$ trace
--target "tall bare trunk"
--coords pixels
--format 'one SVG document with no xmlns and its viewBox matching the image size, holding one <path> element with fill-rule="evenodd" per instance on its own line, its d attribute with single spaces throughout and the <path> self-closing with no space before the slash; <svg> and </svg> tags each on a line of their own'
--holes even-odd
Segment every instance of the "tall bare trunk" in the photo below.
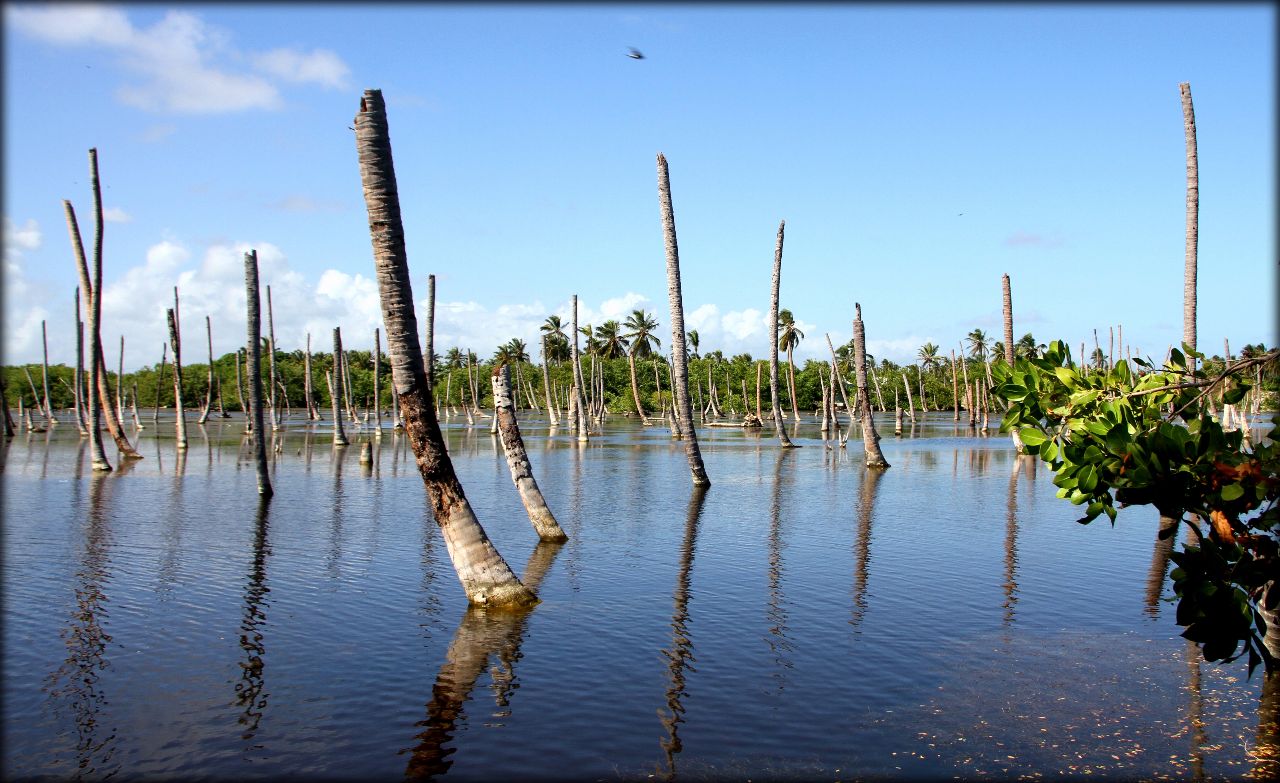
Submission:
<svg viewBox="0 0 1280 783">
<path fill-rule="evenodd" d="M 434 399 L 435 380 L 434 371 L 435 354 L 434 349 L 434 331 L 436 284 L 435 274 L 428 274 L 427 316 L 425 334 L 424 367 L 428 386 L 432 391 Z"/>
<path fill-rule="evenodd" d="M 800 421 L 800 416 L 798 410 L 798 402 L 795 384 L 795 378 L 796 370 L 793 353 L 794 345 L 788 345 L 787 352 L 788 374 L 788 381 L 789 393 L 794 421 Z"/>
<path fill-rule="evenodd" d="M 798 447 L 789 438 L 785 430 L 785 425 L 780 406 L 778 390 L 778 320 L 781 268 L 785 227 L 785 221 L 781 221 L 777 234 L 771 284 L 771 297 L 767 335 L 769 342 L 769 375 L 772 416 L 780 446 L 784 448 Z"/>
<path fill-rule="evenodd" d="M 314 399 L 311 354 L 311 337 L 309 331 L 306 336 L 306 346 L 304 356 L 304 394 L 308 420 L 315 421 L 320 419 L 318 409 Z"/>
<path fill-rule="evenodd" d="M 99 317 L 94 294 L 96 282 L 100 285 L 101 264 L 96 264 L 91 280 L 83 247 L 73 208 L 69 201 L 63 200 L 69 230 L 81 277 L 81 287 L 87 299 L 90 364 L 87 402 L 92 468 L 96 471 L 108 471 L 112 469 L 106 457 L 101 436 L 102 415 L 98 384 L 95 382 L 101 370 L 101 362 Z M 96 150 L 90 150 L 91 171 L 96 171 Z"/>
<path fill-rule="evenodd" d="M 953 385 L 953 421 L 958 422 L 960 417 L 960 410 L 958 388 L 958 380 L 955 351 L 951 350 L 951 370 Z"/>
<path fill-rule="evenodd" d="M 180 338 L 178 322 L 174 309 L 170 308 L 166 310 L 170 339 L 170 343 L 174 357 L 173 362 L 177 449 L 182 450 L 188 448 L 184 403 L 182 393 L 182 371 L 180 353 Z"/>
<path fill-rule="evenodd" d="M 75 291 L 76 363 L 73 380 L 75 384 L 74 395 L 76 410 L 76 420 L 81 436 L 88 436 L 89 434 L 85 405 L 84 366 L 84 324 L 80 316 L 80 290 L 78 286 Z"/>
<path fill-rule="evenodd" d="M 274 334 L 274 325 L 271 286 L 267 285 L 266 291 L 268 322 L 268 339 L 269 377 L 267 383 L 269 390 L 269 411 L 273 431 L 280 429 L 280 419 L 278 411 L 276 392 L 276 382 L 277 378 L 275 358 L 276 352 L 276 344 Z"/>
<path fill-rule="evenodd" d="M 866 362 L 864 326 L 861 317 L 860 304 L 855 303 L 855 319 L 853 323 L 854 349 L 855 354 L 854 358 L 857 382 L 857 404 L 861 419 L 864 444 L 868 468 L 883 469 L 890 467 L 879 446 L 879 437 L 875 430 L 866 383 Z"/>
<path fill-rule="evenodd" d="M 261 320 L 258 273 L 256 249 L 244 253 L 246 293 L 247 297 L 247 346 L 248 356 L 249 414 L 253 424 L 253 444 L 259 495 L 269 499 L 273 493 L 268 471 L 262 403 L 261 354 Z"/>
<path fill-rule="evenodd" d="M 118 357 L 118 363 L 115 393 L 116 412 L 118 421 L 123 423 L 124 419 L 123 384 L 123 373 L 124 359 L 125 337 L 121 334 L 120 341 L 120 349 Z M 46 389 L 46 403 L 47 401 L 47 387 Z"/>
<path fill-rule="evenodd" d="M 845 384 L 841 378 L 836 355 L 829 333 L 826 337 L 832 357 L 831 370 L 832 397 L 830 402 L 834 410 L 835 394 L 837 388 L 849 416 L 849 433 L 839 440 L 844 448 L 844 442 L 851 435 L 855 421 L 860 421 L 857 410 L 850 404 L 845 387 Z M 839 433 L 838 417 L 835 416 L 833 409 L 832 423 L 834 432 Z M 855 392 L 855 400 L 858 399 Z"/>
<path fill-rule="evenodd" d="M 1197 346 L 1197 261 L 1198 237 L 1198 162 L 1195 119 L 1190 84 L 1185 82 L 1179 85 L 1183 113 L 1186 148 L 1186 216 L 1184 277 L 1183 340 L 1194 351 Z M 1190 366 L 1194 370 L 1195 360 L 1189 356 Z"/>
<path fill-rule="evenodd" d="M 375 346 L 373 366 L 374 405 L 375 409 L 376 437 L 381 437 L 383 428 L 382 421 L 382 414 L 380 400 L 380 370 L 381 360 L 380 337 L 380 329 L 375 327 Z"/>
<path fill-rule="evenodd" d="M 914 405 L 910 387 L 909 381 L 905 373 L 902 373 L 902 378 L 908 402 L 907 412 L 913 422 L 915 421 L 914 410 Z"/>
<path fill-rule="evenodd" d="M 1014 353 L 1011 287 L 1009 274 L 1002 274 L 1003 314 L 1004 348 L 1004 358 L 1011 369 L 1014 363 Z M 1012 429 L 1010 434 L 1017 454 L 1025 454 L 1025 448 L 1016 429 Z"/>
<path fill-rule="evenodd" d="M 628 354 L 631 384 L 635 406 L 643 424 L 647 426 L 649 422 L 640 399 L 635 363 L 635 357 L 634 350 Z"/>
<path fill-rule="evenodd" d="M 695 487 L 710 486 L 711 482 L 706 473 L 695 432 L 688 386 L 688 370 L 677 237 L 670 189 L 668 165 L 664 155 L 658 152 L 657 161 L 659 198 L 667 265 L 669 302 L 671 314 L 673 365 L 673 386 L 681 435 L 685 440 L 685 449 Z"/>
<path fill-rule="evenodd" d="M 552 401 L 551 390 L 551 383 L 549 373 L 548 361 L 546 353 L 547 342 L 547 336 L 544 334 L 541 339 L 542 370 L 544 385 L 544 394 L 550 425 L 555 427 L 558 423 L 558 417 Z"/>
<path fill-rule="evenodd" d="M 456 571 L 470 602 L 478 604 L 532 605 L 537 600 L 532 591 L 522 584 L 490 541 L 471 508 L 453 468 L 435 415 L 419 344 L 384 101 L 379 90 L 365 90 L 354 124 L 384 323 L 386 327 L 393 383 L 399 395 L 403 421 L 437 521 Z"/>
<path fill-rule="evenodd" d="M 52 426 L 55 422 L 51 406 L 48 379 L 48 363 L 47 334 L 46 321 L 42 320 L 41 324 L 42 330 L 42 378 L 44 402 L 43 410 L 48 424 Z"/>
<path fill-rule="evenodd" d="M 498 429 L 508 466 L 514 483 L 531 522 L 542 541 L 564 541 L 568 538 L 548 507 L 534 477 L 516 418 L 509 371 L 505 364 L 499 363 L 494 368 L 491 379 Z"/>
<path fill-rule="evenodd" d="M 574 338 L 572 343 L 571 360 L 573 364 L 573 398 L 571 402 L 573 409 L 571 413 L 575 434 L 579 442 L 589 441 L 584 389 L 584 382 L 578 345 L 579 330 L 578 321 L 578 301 L 576 293 L 572 297 L 572 331 Z"/>
<path fill-rule="evenodd" d="M 330 392 L 334 416 L 334 422 L 333 445 L 338 446 L 345 446 L 349 444 L 342 421 L 343 413 L 344 386 L 343 381 L 343 366 L 345 358 L 342 346 L 340 327 L 335 327 L 333 331 L 333 365 Z"/>
<path fill-rule="evenodd" d="M 167 358 L 168 342 L 162 343 L 162 361 L 157 376 L 157 380 L 155 394 L 155 406 L 153 412 L 153 425 L 158 426 L 158 416 L 160 407 L 161 393 L 163 387 L 165 371 L 167 364 Z"/>
<path fill-rule="evenodd" d="M 214 386 L 213 357 L 211 337 L 211 321 L 208 315 L 206 317 L 206 325 L 208 352 L 207 389 L 205 404 L 197 423 L 202 425 L 206 423 L 212 410 L 213 400 L 215 391 Z M 123 352 L 123 342 L 122 344 L 122 354 Z"/>
</svg>

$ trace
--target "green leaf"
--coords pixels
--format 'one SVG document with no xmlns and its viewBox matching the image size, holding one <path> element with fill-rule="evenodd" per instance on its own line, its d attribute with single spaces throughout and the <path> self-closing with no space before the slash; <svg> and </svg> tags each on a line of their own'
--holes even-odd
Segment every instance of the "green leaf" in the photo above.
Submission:
<svg viewBox="0 0 1280 783">
<path fill-rule="evenodd" d="M 1223 487 L 1221 491 L 1221 498 L 1225 501 L 1233 501 L 1243 496 L 1244 492 L 1244 488 L 1240 483 L 1236 482 Z"/>
<path fill-rule="evenodd" d="M 1098 481 L 1097 471 L 1094 465 L 1090 464 L 1083 467 L 1077 476 L 1078 486 L 1081 491 L 1087 493 L 1091 493 L 1097 485 Z"/>
<path fill-rule="evenodd" d="M 1023 443 L 1028 446 L 1038 446 L 1046 442 L 1048 438 L 1044 433 L 1037 428 L 1033 427 L 1024 427 L 1018 431 L 1019 436 Z"/>
<path fill-rule="evenodd" d="M 1054 372 L 1058 379 L 1070 390 L 1075 390 L 1079 383 L 1079 379 L 1075 371 L 1065 367 L 1055 367 Z"/>
<path fill-rule="evenodd" d="M 1226 404 L 1237 404 L 1245 395 L 1249 391 L 1249 387 L 1245 385 L 1239 385 L 1225 392 L 1223 396 L 1223 402 Z"/>
</svg>

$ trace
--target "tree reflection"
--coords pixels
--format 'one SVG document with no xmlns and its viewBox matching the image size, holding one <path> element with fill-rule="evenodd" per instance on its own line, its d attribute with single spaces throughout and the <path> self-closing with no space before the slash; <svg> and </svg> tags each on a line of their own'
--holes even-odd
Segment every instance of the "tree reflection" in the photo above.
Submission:
<svg viewBox="0 0 1280 783">
<path fill-rule="evenodd" d="M 1159 615 L 1160 601 L 1170 558 L 1177 537 L 1175 528 L 1180 523 L 1174 518 L 1161 516 L 1158 534 L 1154 543 L 1152 560 L 1147 579 L 1144 602 L 1144 610 L 1154 621 Z"/>
<path fill-rule="evenodd" d="M 498 609 L 469 604 L 451 642 L 433 687 L 426 718 L 414 725 L 425 728 L 415 736 L 419 740 L 407 765 L 405 777 L 411 780 L 425 780 L 444 775 L 454 762 L 450 757 L 457 749 L 445 746 L 452 738 L 458 721 L 464 716 L 463 706 L 491 658 L 496 656 L 496 666 L 492 673 L 495 701 L 502 715 L 508 715 L 510 698 L 515 688 L 514 664 L 521 657 L 520 650 L 527 621 L 533 607 Z M 521 581 L 532 590 L 536 591 L 554 563 L 563 543 L 540 541 L 530 555 Z"/>
<path fill-rule="evenodd" d="M 1254 767 L 1252 772 L 1257 780 L 1277 779 L 1280 775 L 1280 672 L 1274 672 L 1268 675 L 1264 673 L 1259 704 L 1258 726 L 1256 736 L 1256 746 L 1253 752 Z"/>
<path fill-rule="evenodd" d="M 250 740 L 254 737 L 266 708 L 267 696 L 265 691 L 264 664 L 265 647 L 261 630 L 267 619 L 263 606 L 270 589 L 266 585 L 266 562 L 270 549 L 267 538 L 269 499 L 261 498 L 257 506 L 253 544 L 253 557 L 244 596 L 244 611 L 240 626 L 239 644 L 246 656 L 241 663 L 241 679 L 235 686 L 237 706 L 244 709 L 237 722 L 244 728 L 241 739 Z"/>
<path fill-rule="evenodd" d="M 682 744 L 678 735 L 679 724 L 683 722 L 684 709 L 681 700 L 687 694 L 685 688 L 685 669 L 693 670 L 693 646 L 689 631 L 689 620 L 690 576 L 695 550 L 698 527 L 708 488 L 695 486 L 690 495 L 676 587 L 673 595 L 672 638 L 671 649 L 662 651 L 668 660 L 669 687 L 666 693 L 667 714 L 660 713 L 662 723 L 667 730 L 668 736 L 659 742 L 666 758 L 665 778 L 674 779 L 676 772 L 675 757 L 681 752 Z"/>
<path fill-rule="evenodd" d="M 786 655 L 794 649 L 794 645 L 787 637 L 787 614 L 783 600 L 781 586 L 783 575 L 782 550 L 784 546 L 781 535 L 781 493 L 783 460 L 794 450 L 780 448 L 777 452 L 770 513 L 770 527 L 768 539 L 768 552 L 769 566 L 768 570 L 769 598 L 767 616 L 769 624 L 769 635 L 766 640 L 775 657 L 778 668 L 774 675 L 780 691 L 785 685 L 785 671 L 794 665 Z"/>
<path fill-rule="evenodd" d="M 1014 622 L 1017 599 L 1017 545 L 1018 527 L 1017 488 L 1018 478 L 1024 464 L 1035 457 L 1014 455 L 1013 468 L 1009 477 L 1004 560 L 1005 564 L 1004 581 L 1005 600 L 1003 604 L 1004 612 L 1003 622 L 1006 627 Z"/>
<path fill-rule="evenodd" d="M 110 764 L 115 751 L 116 728 L 102 726 L 102 713 L 108 702 L 101 684 L 102 673 L 111 665 L 105 653 L 113 640 L 103 624 L 108 617 L 106 587 L 111 580 L 109 548 L 113 542 L 105 500 L 108 478 L 104 473 L 90 476 L 87 519 L 80 569 L 76 572 L 75 609 L 66 628 L 61 633 L 67 649 L 67 659 L 49 676 L 45 690 L 53 702 L 67 706 L 70 711 L 76 730 L 76 776 L 109 777 L 119 771 Z"/>
<path fill-rule="evenodd" d="M 866 593 L 869 576 L 870 547 L 872 532 L 872 523 L 878 484 L 884 472 L 873 470 L 864 470 L 862 476 L 858 507 L 858 529 L 855 544 L 855 572 L 853 606 L 850 623 L 858 631 L 867 609 Z"/>
</svg>

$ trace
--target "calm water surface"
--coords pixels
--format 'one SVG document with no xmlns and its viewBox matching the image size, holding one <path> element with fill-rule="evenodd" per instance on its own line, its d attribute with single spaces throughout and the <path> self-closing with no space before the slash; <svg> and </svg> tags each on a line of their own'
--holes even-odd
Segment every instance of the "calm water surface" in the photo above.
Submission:
<svg viewBox="0 0 1280 783">
<path fill-rule="evenodd" d="M 6 779 L 44 777 L 584 779 L 803 779 L 991 777 L 1236 778 L 1251 774 L 1260 735 L 1260 677 L 1245 679 L 1243 665 L 1205 665 L 1178 635 L 1154 511 L 1126 508 L 1116 524 L 1076 525 L 1079 509 L 1056 499 L 1047 469 L 1014 455 L 1006 436 L 978 437 L 940 413 L 896 439 L 886 419 L 882 447 L 893 468 L 879 475 L 865 471 L 857 435 L 846 450 L 826 449 L 811 418 L 793 436 L 804 448 L 782 452 L 773 438 L 730 428 L 701 428 L 699 436 L 712 488 L 695 494 L 681 445 L 666 430 L 615 417 L 586 445 L 528 413 L 522 424 L 537 480 L 570 539 L 563 545 L 539 545 L 515 492 L 495 435 L 454 418 L 444 424 L 455 466 L 481 522 L 513 568 L 537 587 L 543 602 L 525 615 L 469 609 L 425 500 L 425 492 L 404 437 L 388 431 L 376 442 L 373 465 L 359 463 L 361 430 L 348 448 L 333 449 L 326 424 L 291 423 L 271 455 L 275 498 L 261 511 L 241 418 L 191 425 L 186 455 L 175 450 L 172 417 L 141 433 L 142 461 L 92 476 L 86 444 L 68 422 L 47 433 L 20 433 L 3 449 L 3 774 Z"/>
</svg>

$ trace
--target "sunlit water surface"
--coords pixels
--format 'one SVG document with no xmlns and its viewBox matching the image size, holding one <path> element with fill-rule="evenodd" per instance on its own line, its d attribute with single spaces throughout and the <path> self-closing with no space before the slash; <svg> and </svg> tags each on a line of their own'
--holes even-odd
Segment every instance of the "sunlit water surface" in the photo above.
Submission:
<svg viewBox="0 0 1280 783">
<path fill-rule="evenodd" d="M 1177 633 L 1154 511 L 1124 509 L 1117 524 L 1076 525 L 1079 509 L 1055 498 L 1048 470 L 1014 454 L 1005 436 L 982 437 L 937 412 L 895 439 L 890 421 L 880 422 L 889 471 L 867 472 L 856 432 L 847 449 L 825 447 L 811 418 L 792 437 L 804 448 L 782 451 L 773 436 L 722 426 L 698 431 L 711 489 L 695 494 L 682 445 L 664 428 L 613 416 L 586 445 L 532 413 L 521 423 L 537 480 L 570 540 L 539 547 L 486 419 L 472 428 L 456 416 L 444 424 L 455 467 L 479 518 L 512 567 L 537 586 L 542 603 L 525 615 L 467 610 L 405 438 L 388 430 L 375 444 L 373 465 L 358 461 L 370 428 L 352 432 L 353 446 L 334 449 L 328 426 L 291 422 L 271 454 L 275 499 L 260 513 L 253 465 L 240 418 L 191 427 L 185 457 L 176 450 L 171 416 L 140 434 L 141 460 L 96 477 L 73 424 L 16 436 L 4 449 L 3 777 L 53 777 L 578 779 L 800 779 L 1102 776 L 1128 778 L 1240 777 L 1253 772 L 1259 735 L 1260 676 L 1245 680 L 1243 665 L 1207 666 Z"/>
</svg>

